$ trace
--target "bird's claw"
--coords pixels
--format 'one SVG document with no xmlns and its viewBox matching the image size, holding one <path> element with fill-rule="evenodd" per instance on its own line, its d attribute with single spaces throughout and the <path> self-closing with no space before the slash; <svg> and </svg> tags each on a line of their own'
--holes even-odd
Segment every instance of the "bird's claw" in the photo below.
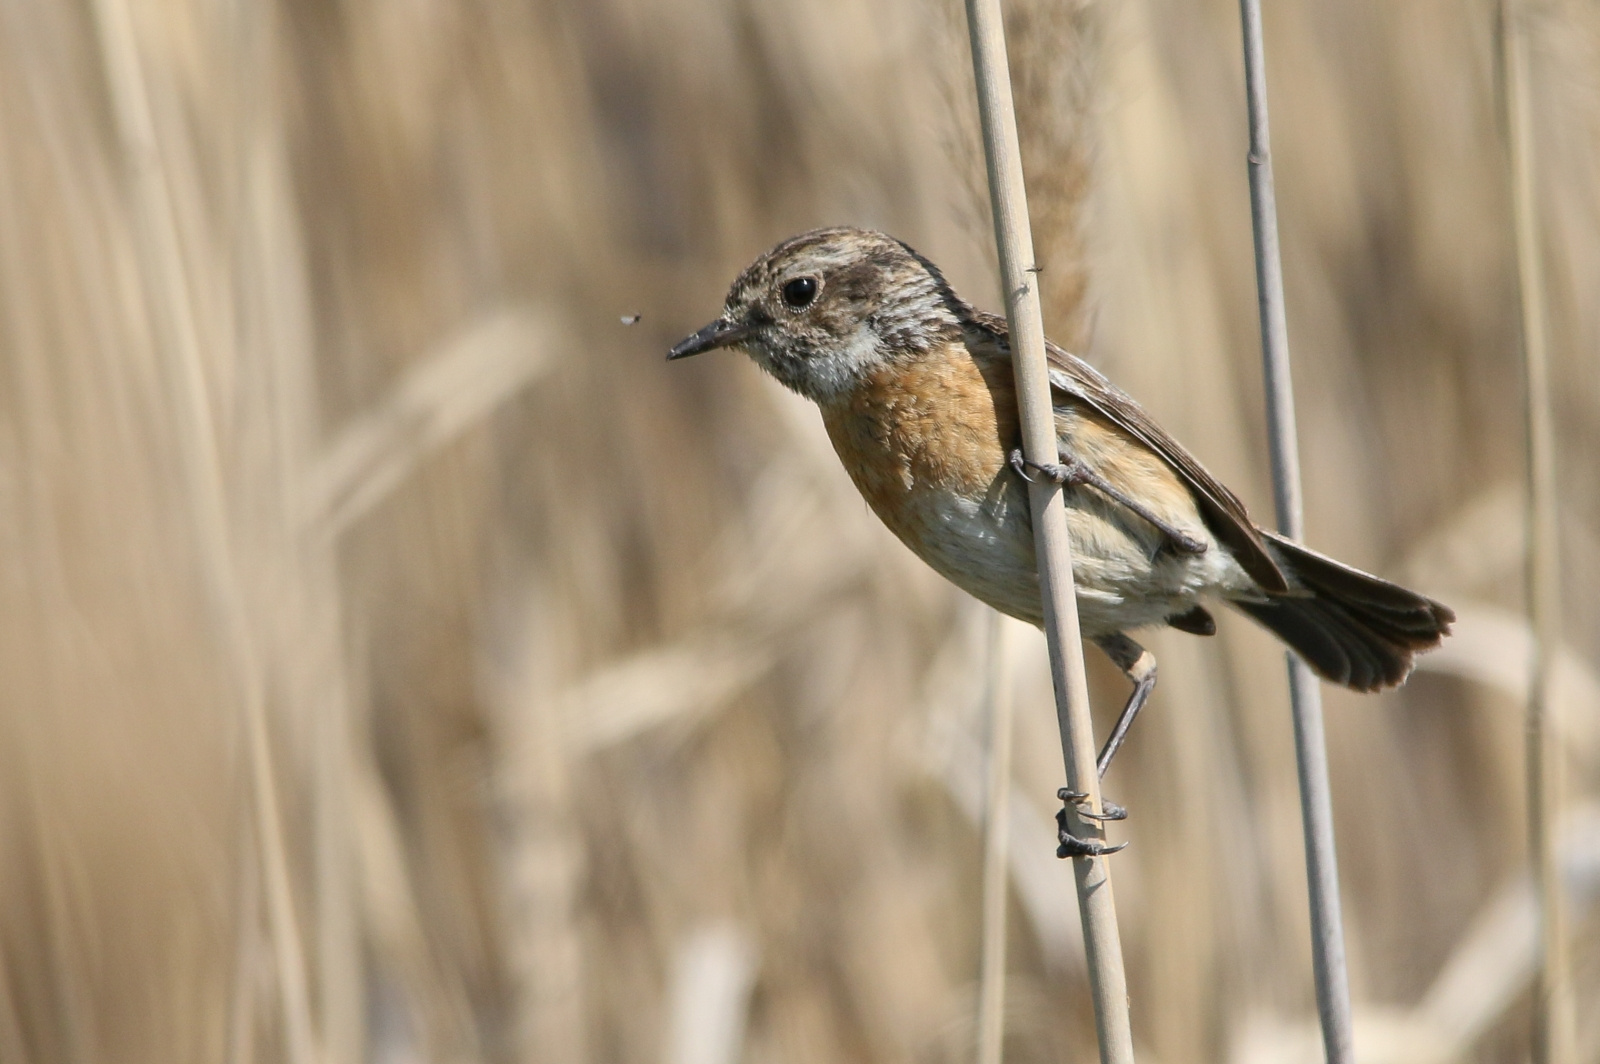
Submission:
<svg viewBox="0 0 1600 1064">
<path fill-rule="evenodd" d="M 1081 818 L 1103 822 L 1124 820 L 1128 818 L 1127 808 L 1101 797 L 1101 811 L 1097 812 L 1087 808 L 1089 796 L 1086 792 L 1073 791 L 1067 788 L 1060 788 L 1057 797 L 1064 803 L 1073 805 Z"/>
<path fill-rule="evenodd" d="M 1056 813 L 1058 828 L 1058 858 L 1107 856 L 1118 852 L 1127 847 L 1128 841 L 1110 846 L 1102 839 L 1084 838 L 1072 834 L 1067 824 L 1068 810 L 1065 806 Z M 1087 793 L 1063 788 L 1058 791 L 1058 796 L 1063 802 L 1072 806 L 1075 814 L 1080 818 L 1102 822 L 1126 819 L 1127 811 L 1121 806 L 1102 800 L 1102 811 L 1096 812 L 1084 808 L 1089 797 Z"/>
<path fill-rule="evenodd" d="M 1080 817 L 1101 822 L 1125 821 L 1128 817 L 1127 809 L 1113 802 L 1102 799 L 1100 812 L 1096 812 L 1080 807 L 1076 810 Z"/>
<path fill-rule="evenodd" d="M 1038 473 L 1057 484 L 1063 485 L 1087 483 L 1086 475 L 1087 469 L 1079 459 L 1071 458 L 1065 464 L 1039 463 L 1026 459 L 1021 449 L 1012 449 L 1009 458 L 1009 464 L 1025 481 L 1033 482 L 1033 477 L 1028 474 L 1030 470 Z"/>
<path fill-rule="evenodd" d="M 1078 857 L 1102 857 L 1114 854 L 1126 848 L 1129 842 L 1109 845 L 1102 840 L 1090 838 L 1086 839 L 1072 834 L 1063 826 L 1058 832 L 1058 841 L 1057 856 L 1062 859 Z M 1065 819 L 1064 812 L 1057 816 Z"/>
</svg>

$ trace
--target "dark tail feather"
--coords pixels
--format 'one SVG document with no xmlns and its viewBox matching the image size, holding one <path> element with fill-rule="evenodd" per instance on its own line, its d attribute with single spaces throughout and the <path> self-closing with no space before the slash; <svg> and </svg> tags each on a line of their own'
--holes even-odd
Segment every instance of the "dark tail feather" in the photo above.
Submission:
<svg viewBox="0 0 1600 1064">
<path fill-rule="evenodd" d="M 1232 603 L 1279 636 L 1327 680 L 1364 692 L 1400 684 L 1410 672 L 1417 652 L 1437 646 L 1455 619 L 1453 611 L 1436 601 L 1312 551 L 1262 529 L 1261 534 L 1271 555 L 1288 578 L 1290 592 L 1270 595 L 1265 601 L 1236 601 Z"/>
</svg>

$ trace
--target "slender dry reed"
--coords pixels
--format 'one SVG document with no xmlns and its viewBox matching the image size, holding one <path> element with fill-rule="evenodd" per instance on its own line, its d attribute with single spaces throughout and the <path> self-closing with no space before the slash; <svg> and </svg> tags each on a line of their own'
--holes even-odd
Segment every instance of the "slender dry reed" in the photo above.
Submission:
<svg viewBox="0 0 1600 1064">
<path fill-rule="evenodd" d="M 1248 170 L 1271 465 L 1278 531 L 1294 540 L 1304 540 L 1303 501 L 1272 158 L 1260 0 L 1240 0 L 1249 131 Z M 1327 1064 L 1353 1064 L 1355 1053 L 1334 831 L 1332 800 L 1320 686 L 1308 665 L 1290 652 L 1287 663 L 1301 798 L 1316 992 Z"/>
<path fill-rule="evenodd" d="M 1530 73 L 1530 4 L 1504 0 L 1498 6 L 1499 92 L 1508 145 L 1510 186 L 1521 330 L 1527 456 L 1526 579 L 1528 611 L 1534 637 L 1527 692 L 1526 774 L 1529 859 L 1538 900 L 1539 964 L 1533 987 L 1532 1059 L 1537 1064 L 1570 1064 L 1575 1058 L 1568 970 L 1566 905 L 1558 842 L 1562 822 L 1562 745 L 1555 721 L 1554 672 L 1562 637 L 1557 458 L 1551 394 L 1546 286 L 1535 168 Z"/>
<path fill-rule="evenodd" d="M 311 1064 L 317 1057 L 302 933 L 297 915 L 268 712 L 267 674 L 256 639 L 230 515 L 228 485 L 207 380 L 207 361 L 190 270 L 185 263 L 172 175 L 166 165 L 167 153 L 159 140 L 131 12 L 125 0 L 95 0 L 94 13 L 137 226 L 137 249 L 160 350 L 158 358 L 171 393 L 168 408 L 182 419 L 184 479 L 205 564 L 213 613 L 243 712 L 254 823 L 276 963 L 275 970 L 284 1025 L 286 1055 L 291 1064 Z"/>
<path fill-rule="evenodd" d="M 1007 622 L 999 612 L 989 610 L 986 617 L 984 710 L 987 739 L 985 765 L 987 787 L 983 810 L 984 849 L 977 1041 L 977 1064 L 999 1064 L 1004 1054 L 1007 915 L 1010 877 L 1008 872 L 1010 835 L 1014 690 L 1014 673 Z"/>
<path fill-rule="evenodd" d="M 1053 464 L 1060 460 L 1048 372 L 1041 309 L 1000 3 L 996 0 L 967 0 L 968 21 L 1003 292 L 1010 332 L 1024 455 L 1034 463 Z M 1030 497 L 1058 722 L 1068 789 L 1086 795 L 1093 811 L 1103 809 L 1072 573 L 1072 556 L 1060 486 L 1040 476 L 1030 483 Z M 1133 1057 L 1126 982 L 1107 855 L 1079 855 L 1073 859 L 1102 1064 L 1131 1064 Z M 1069 801 L 1068 826 L 1080 839 L 1104 841 L 1103 824 L 1078 815 Z"/>
</svg>

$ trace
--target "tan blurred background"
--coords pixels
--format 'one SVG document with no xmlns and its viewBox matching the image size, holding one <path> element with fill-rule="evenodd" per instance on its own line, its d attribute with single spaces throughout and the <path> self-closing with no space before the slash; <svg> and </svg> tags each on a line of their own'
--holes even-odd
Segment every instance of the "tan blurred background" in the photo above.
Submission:
<svg viewBox="0 0 1600 1064">
<path fill-rule="evenodd" d="M 967 1061 L 973 1054 L 985 617 L 879 528 L 837 467 L 813 411 L 735 357 L 664 363 L 668 345 L 712 316 L 737 268 L 793 231 L 844 222 L 887 228 L 934 258 L 976 300 L 997 308 L 962 16 L 955 1 L 582 0 L 0 0 L 0 1061 L 12 1064 L 215 1061 L 752 1064 Z M 1494 6 L 1485 0 L 1284 1 L 1266 12 L 1270 84 L 1311 544 L 1455 605 L 1460 632 L 1400 693 L 1326 699 L 1353 984 L 1365 1061 L 1524 1060 L 1532 924 L 1522 876 L 1522 423 L 1506 181 L 1495 107 Z M 1236 12 L 1229 0 L 1013 1 L 1012 49 L 1051 331 L 1105 369 L 1268 517 Z M 1106 785 L 1133 812 L 1115 868 L 1139 1051 L 1144 1062 L 1315 1060 L 1299 820 L 1281 654 L 1265 635 L 1229 616 L 1218 639 L 1156 635 L 1164 682 Z M 1600 878 L 1593 799 L 1600 748 L 1600 196 L 1600 14 L 1577 0 L 1533 3 L 1537 150 L 1552 295 L 1568 637 L 1557 686 L 1568 758 L 1568 861 L 1582 1061 L 1600 1061 L 1600 931 L 1588 910 Z M 1017 1064 L 1095 1059 L 1073 900 L 1049 830 L 1060 769 L 1039 637 L 1020 631 L 1007 1058 Z M 1125 686 L 1091 655 L 1102 728 Z"/>
</svg>

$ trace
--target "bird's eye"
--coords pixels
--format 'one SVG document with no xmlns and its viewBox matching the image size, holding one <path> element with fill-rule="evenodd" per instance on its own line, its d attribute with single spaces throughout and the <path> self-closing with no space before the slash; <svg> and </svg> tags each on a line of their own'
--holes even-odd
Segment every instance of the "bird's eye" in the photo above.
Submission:
<svg viewBox="0 0 1600 1064">
<path fill-rule="evenodd" d="M 815 278 L 807 276 L 796 278 L 787 282 L 782 289 L 782 298 L 786 305 L 793 309 L 802 309 L 811 304 L 815 298 L 819 289 L 818 282 Z"/>
</svg>

